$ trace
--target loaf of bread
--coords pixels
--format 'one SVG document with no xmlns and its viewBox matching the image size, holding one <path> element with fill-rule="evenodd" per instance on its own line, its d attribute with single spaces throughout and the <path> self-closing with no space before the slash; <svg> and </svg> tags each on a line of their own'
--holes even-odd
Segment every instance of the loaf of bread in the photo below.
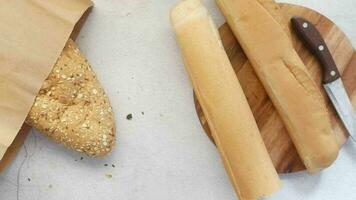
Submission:
<svg viewBox="0 0 356 200">
<path fill-rule="evenodd" d="M 294 49 L 291 40 L 278 22 L 269 14 L 257 0 L 216 0 L 217 3 L 251 63 L 269 96 L 280 115 L 299 154 L 309 172 L 312 173 L 327 167 L 333 163 L 337 156 L 339 149 L 339 145 L 335 136 L 332 131 L 331 124 L 324 100 L 320 91 L 308 72 L 304 64 Z"/>
<path fill-rule="evenodd" d="M 115 125 L 113 113 L 109 101 L 95 75 L 85 58 L 80 52 L 76 44 L 70 39 L 66 45 L 62 53 L 50 74 L 43 84 L 27 117 L 26 123 L 40 131 L 57 142 L 63 144 L 67 147 L 94 157 L 103 156 L 111 151 L 115 142 Z"/>
<path fill-rule="evenodd" d="M 225 168 L 237 193 L 241 200 L 250 200 L 269 195 L 280 188 L 281 183 L 264 144 L 249 105 L 222 45 L 217 28 L 208 13 L 199 0 L 184 0 L 171 11 L 171 21 L 177 36 L 186 68 L 193 84 L 194 89 L 203 111 L 206 117 L 214 139 L 224 162 Z"/>
</svg>

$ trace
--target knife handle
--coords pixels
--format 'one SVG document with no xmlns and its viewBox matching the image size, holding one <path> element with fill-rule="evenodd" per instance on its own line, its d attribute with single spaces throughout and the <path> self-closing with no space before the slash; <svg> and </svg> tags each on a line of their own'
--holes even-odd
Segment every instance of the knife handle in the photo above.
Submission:
<svg viewBox="0 0 356 200">
<path fill-rule="evenodd" d="M 320 33 L 312 23 L 301 17 L 293 17 L 291 20 L 293 28 L 294 28 L 297 34 L 302 40 L 305 44 L 312 52 L 318 59 L 322 66 L 323 72 L 323 83 L 325 84 L 330 83 L 336 80 L 341 77 L 337 67 L 333 58 L 327 46 Z"/>
</svg>

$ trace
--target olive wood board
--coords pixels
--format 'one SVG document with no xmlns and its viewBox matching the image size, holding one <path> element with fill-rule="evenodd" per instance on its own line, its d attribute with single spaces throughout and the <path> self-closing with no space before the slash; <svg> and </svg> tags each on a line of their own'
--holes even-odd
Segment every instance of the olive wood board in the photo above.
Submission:
<svg viewBox="0 0 356 200">
<path fill-rule="evenodd" d="M 246 96 L 253 113 L 270 156 L 277 171 L 282 174 L 296 172 L 305 170 L 305 167 L 300 158 L 286 130 L 282 121 L 262 85 L 251 66 L 246 64 L 248 61 L 246 57 L 228 25 L 224 23 L 219 30 L 225 50 L 226 51 Z M 350 41 L 346 36 L 334 23 L 324 16 L 310 9 L 304 7 L 288 4 L 279 4 L 281 13 L 285 19 L 289 21 L 294 16 L 300 16 L 305 18 L 314 24 L 321 33 L 327 44 L 334 58 L 342 77 L 347 91 L 353 103 L 356 108 L 356 53 Z M 310 73 L 320 87 L 320 90 L 324 96 L 325 100 L 328 104 L 328 108 L 332 122 L 334 133 L 336 134 L 340 144 L 344 144 L 349 137 L 335 111 L 326 95 L 321 82 L 321 67 L 316 59 L 297 37 L 290 27 L 290 33 L 296 50 L 308 69 Z M 199 103 L 194 95 L 196 110 L 200 121 L 205 131 L 213 142 L 210 130 Z"/>
</svg>

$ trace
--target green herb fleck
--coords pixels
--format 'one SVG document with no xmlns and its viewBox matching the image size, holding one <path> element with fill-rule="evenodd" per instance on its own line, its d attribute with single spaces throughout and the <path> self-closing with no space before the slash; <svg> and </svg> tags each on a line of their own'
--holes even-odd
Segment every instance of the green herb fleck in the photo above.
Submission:
<svg viewBox="0 0 356 200">
<path fill-rule="evenodd" d="M 126 118 L 128 119 L 126 120 L 132 120 L 133 116 L 132 114 L 128 114 Z"/>
<path fill-rule="evenodd" d="M 110 179 L 113 177 L 112 174 L 105 174 L 106 177 Z"/>
</svg>

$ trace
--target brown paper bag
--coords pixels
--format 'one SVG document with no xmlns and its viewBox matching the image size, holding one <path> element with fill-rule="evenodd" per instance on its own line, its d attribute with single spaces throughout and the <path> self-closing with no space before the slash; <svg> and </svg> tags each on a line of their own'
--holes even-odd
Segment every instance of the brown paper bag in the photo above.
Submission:
<svg viewBox="0 0 356 200">
<path fill-rule="evenodd" d="M 47 77 L 69 38 L 72 33 L 76 35 L 79 31 L 72 31 L 77 23 L 83 15 L 93 4 L 90 0 L 14 0 L 9 1 L 5 0 L 0 0 L 0 90 L 0 159 L 2 159 L 6 151 L 9 150 L 0 164 L 0 170 L 9 162 L 18 148 L 22 144 L 29 129 L 26 125 L 22 125 L 43 82 Z M 22 126 L 23 128 L 16 141 L 9 149 Z"/>
<path fill-rule="evenodd" d="M 26 124 L 23 124 L 23 125 L 16 137 L 10 146 L 7 150 L 5 154 L 0 162 L 0 172 L 1 172 L 10 164 L 17 154 L 24 142 L 27 137 L 31 127 Z"/>
</svg>

